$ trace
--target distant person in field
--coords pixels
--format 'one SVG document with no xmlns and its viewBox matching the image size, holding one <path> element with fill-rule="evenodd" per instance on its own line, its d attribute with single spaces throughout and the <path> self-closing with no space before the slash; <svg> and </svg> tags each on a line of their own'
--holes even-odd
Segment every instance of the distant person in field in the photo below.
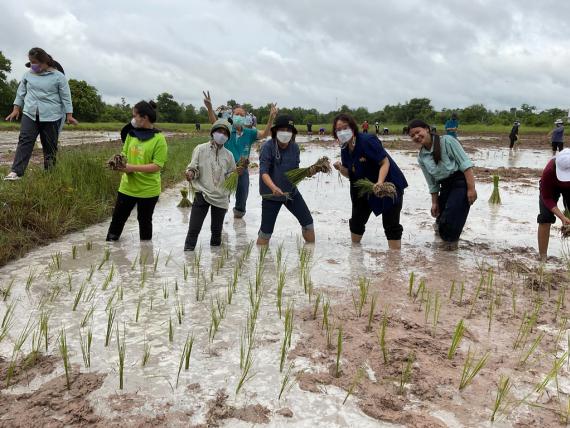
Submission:
<svg viewBox="0 0 570 428">
<path fill-rule="evenodd" d="M 375 131 L 376 135 L 380 135 L 380 123 L 377 121 L 375 121 Z"/>
<path fill-rule="evenodd" d="M 307 132 L 309 136 L 312 136 L 312 124 L 313 126 L 312 122 L 308 121 L 310 122 L 307 122 L 306 126 L 307 128 Z"/>
<path fill-rule="evenodd" d="M 195 125 L 195 129 L 196 131 L 200 131 L 201 130 L 201 126 L 200 122 L 196 122 Z"/>
<path fill-rule="evenodd" d="M 456 139 L 458 138 L 457 133 L 459 125 L 458 116 L 454 111 L 451 115 L 450 119 L 447 120 L 444 127 L 445 127 L 446 135 L 450 135 Z"/>
<path fill-rule="evenodd" d="M 422 120 L 414 119 L 408 124 L 409 134 L 413 142 L 420 146 L 418 161 L 427 183 L 432 202 L 431 215 L 436 218 L 436 230 L 442 240 L 446 242 L 446 249 L 453 250 L 457 249 L 459 239 L 468 216 L 470 208 L 477 198 L 473 168 L 473 163 L 467 155 L 458 140 L 448 135 L 440 136 L 430 132 L 430 126 Z"/>
<path fill-rule="evenodd" d="M 563 150 L 564 140 L 564 128 L 562 119 L 558 119 L 554 122 L 556 127 L 548 134 L 548 139 L 549 137 L 551 142 L 553 155 L 554 156 L 558 150 L 559 152 Z"/>
<path fill-rule="evenodd" d="M 48 54 L 42 48 L 31 48 L 28 54 L 30 70 L 25 73 L 18 87 L 12 112 L 6 117 L 7 121 L 17 120 L 23 112 L 17 148 L 10 172 L 4 179 L 11 181 L 20 179 L 23 175 L 31 158 L 36 140 L 39 134 L 44 156 L 44 169 L 48 170 L 56 164 L 57 144 L 61 124 L 63 119 L 70 124 L 78 124 L 77 120 L 73 116 L 73 109 L 70 88 L 67 80 L 62 72 L 58 70 L 58 66 L 62 70 L 61 66 Z"/>
<path fill-rule="evenodd" d="M 509 135 L 510 145 L 510 147 L 511 151 L 514 147 L 514 146 L 518 139 L 518 136 L 520 123 L 519 121 L 515 121 Z"/>
<path fill-rule="evenodd" d="M 123 173 L 118 191 L 118 195 L 106 239 L 108 241 L 115 241 L 119 240 L 126 222 L 135 206 L 137 207 L 137 218 L 139 225 L 139 236 L 141 241 L 152 240 L 153 228 L 152 221 L 153 213 L 161 191 L 161 171 L 167 159 L 167 144 L 163 133 L 154 127 L 157 118 L 156 105 L 153 101 L 141 101 L 133 107 L 132 129 L 128 133 L 121 153 L 127 160 L 126 165 L 118 171 Z"/>
<path fill-rule="evenodd" d="M 319 130 L 319 135 L 323 136 L 324 134 L 325 136 L 325 128 L 321 127 Z"/>
<path fill-rule="evenodd" d="M 570 219 L 566 216 L 567 214 L 559 209 L 557 203 L 562 195 L 564 207 L 570 207 L 570 149 L 564 149 L 548 162 L 542 173 L 541 179 L 539 183 L 539 213 L 537 217 L 538 229 L 538 241 L 539 255 L 542 260 L 546 260 L 549 242 L 551 225 L 555 223 L 557 216 L 561 221 L 563 226 L 570 225 Z"/>
<path fill-rule="evenodd" d="M 389 135 L 389 128 L 385 127 L 383 129 L 383 135 Z"/>
<path fill-rule="evenodd" d="M 364 133 L 368 133 L 369 125 L 368 121 L 366 119 L 362 124 L 361 126 L 363 134 Z"/>
<path fill-rule="evenodd" d="M 254 128 L 250 129 L 245 126 L 245 121 L 247 113 L 241 106 L 234 107 L 231 118 L 232 128 L 229 139 L 224 146 L 231 152 L 235 159 L 236 165 L 243 157 L 248 163 L 252 145 L 259 139 L 265 140 L 271 133 L 270 129 L 277 112 L 275 105 L 271 104 L 267 125 L 262 133 Z M 239 177 L 237 190 L 235 197 L 235 204 L 233 210 L 234 218 L 243 218 L 246 212 L 246 205 L 249 192 L 249 173 L 246 167 L 244 171 Z M 217 119 L 212 107 L 212 103 L 209 91 L 203 92 L 204 96 L 204 104 L 207 109 L 210 122 L 214 123 Z"/>
</svg>

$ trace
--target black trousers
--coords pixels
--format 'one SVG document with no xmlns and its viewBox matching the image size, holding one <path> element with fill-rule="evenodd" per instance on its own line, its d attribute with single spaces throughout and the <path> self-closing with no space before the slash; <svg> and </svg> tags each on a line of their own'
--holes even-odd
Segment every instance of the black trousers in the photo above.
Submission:
<svg viewBox="0 0 570 428">
<path fill-rule="evenodd" d="M 57 147 L 57 142 L 61 120 L 46 122 L 38 121 L 40 119 L 34 120 L 23 114 L 22 118 L 20 131 L 17 148 L 11 170 L 19 176 L 23 176 L 26 169 L 31 158 L 36 140 L 39 134 L 44 156 L 44 169 L 48 170 L 55 165 L 56 161 Z"/>
<path fill-rule="evenodd" d="M 365 227 L 373 210 L 369 206 L 368 197 L 358 197 L 353 187 L 351 188 L 352 210 L 352 215 L 349 221 L 350 232 L 357 235 L 363 235 L 365 231 Z M 387 240 L 401 240 L 403 228 L 400 222 L 400 214 L 402 209 L 403 199 L 403 193 L 398 202 L 391 207 L 388 211 L 381 214 L 384 231 Z"/>
<path fill-rule="evenodd" d="M 192 207 L 188 231 L 185 242 L 184 250 L 193 251 L 197 243 L 198 237 L 209 209 L 211 208 L 211 233 L 210 246 L 217 246 L 221 245 L 221 237 L 223 228 L 223 224 L 227 209 L 219 208 L 208 203 L 201 192 L 197 192 Z"/>
<path fill-rule="evenodd" d="M 115 241 L 119 239 L 122 233 L 124 226 L 130 215 L 134 207 L 137 206 L 137 218 L 139 225 L 139 234 L 140 240 L 151 240 L 153 231 L 152 220 L 154 209 L 159 198 L 158 196 L 147 198 L 134 197 L 118 192 L 117 199 L 107 236 L 107 240 Z"/>
</svg>

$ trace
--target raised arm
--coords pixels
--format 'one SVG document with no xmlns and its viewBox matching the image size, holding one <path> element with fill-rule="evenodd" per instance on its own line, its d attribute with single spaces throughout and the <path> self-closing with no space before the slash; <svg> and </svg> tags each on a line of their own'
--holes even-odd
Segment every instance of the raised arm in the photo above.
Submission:
<svg viewBox="0 0 570 428">
<path fill-rule="evenodd" d="M 277 113 L 277 111 L 276 104 L 271 104 L 269 117 L 268 122 L 265 128 L 261 134 L 258 134 L 258 138 L 260 138 L 264 140 L 270 135 L 270 129 Z"/>
<path fill-rule="evenodd" d="M 204 104 L 207 109 L 208 113 L 208 117 L 211 124 L 213 124 L 216 120 L 216 116 L 213 109 L 212 105 L 211 98 L 209 91 L 203 91 L 204 99 Z"/>
</svg>

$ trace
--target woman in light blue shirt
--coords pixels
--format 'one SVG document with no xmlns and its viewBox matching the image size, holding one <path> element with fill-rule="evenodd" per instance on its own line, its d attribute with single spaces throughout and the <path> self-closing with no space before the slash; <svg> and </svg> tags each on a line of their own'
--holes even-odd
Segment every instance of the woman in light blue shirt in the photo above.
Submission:
<svg viewBox="0 0 570 428">
<path fill-rule="evenodd" d="M 63 114 L 67 123 L 78 124 L 72 115 L 73 111 L 70 89 L 66 78 L 56 67 L 57 63 L 42 48 L 33 48 L 29 51 L 30 71 L 25 73 L 19 85 L 14 103 L 13 110 L 5 119 L 11 121 L 19 118 L 21 112 L 23 112 L 19 138 L 15 156 L 10 172 L 4 180 L 18 180 L 23 176 L 32 154 L 36 139 L 40 136 L 44 157 L 44 168 L 47 170 L 55 165 L 57 149 L 57 141 Z"/>
<path fill-rule="evenodd" d="M 422 120 L 414 119 L 408 124 L 409 134 L 413 141 L 420 146 L 418 161 L 427 182 L 432 199 L 431 215 L 436 218 L 437 231 L 442 239 L 447 242 L 449 249 L 456 249 L 459 238 L 465 224 L 471 206 L 477 198 L 472 162 L 456 139 L 448 135 L 442 136 L 432 133 L 429 125 Z"/>
</svg>

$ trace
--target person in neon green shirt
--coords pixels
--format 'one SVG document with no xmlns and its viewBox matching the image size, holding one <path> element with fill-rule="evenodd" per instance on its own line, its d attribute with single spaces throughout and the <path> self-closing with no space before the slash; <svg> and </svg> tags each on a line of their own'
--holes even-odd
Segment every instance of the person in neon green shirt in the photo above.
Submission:
<svg viewBox="0 0 570 428">
<path fill-rule="evenodd" d="M 167 146 L 165 138 L 161 131 L 153 127 L 156 120 L 156 104 L 152 101 L 141 101 L 133 107 L 133 117 L 131 123 L 133 127 L 129 132 L 124 143 L 122 153 L 127 160 L 126 166 L 119 170 L 124 173 L 121 179 L 116 203 L 107 235 L 106 241 L 117 241 L 120 237 L 126 222 L 133 208 L 137 205 L 137 217 L 139 224 L 140 241 L 152 239 L 152 216 L 161 191 L 161 179 L 160 172 L 167 159 Z"/>
</svg>

